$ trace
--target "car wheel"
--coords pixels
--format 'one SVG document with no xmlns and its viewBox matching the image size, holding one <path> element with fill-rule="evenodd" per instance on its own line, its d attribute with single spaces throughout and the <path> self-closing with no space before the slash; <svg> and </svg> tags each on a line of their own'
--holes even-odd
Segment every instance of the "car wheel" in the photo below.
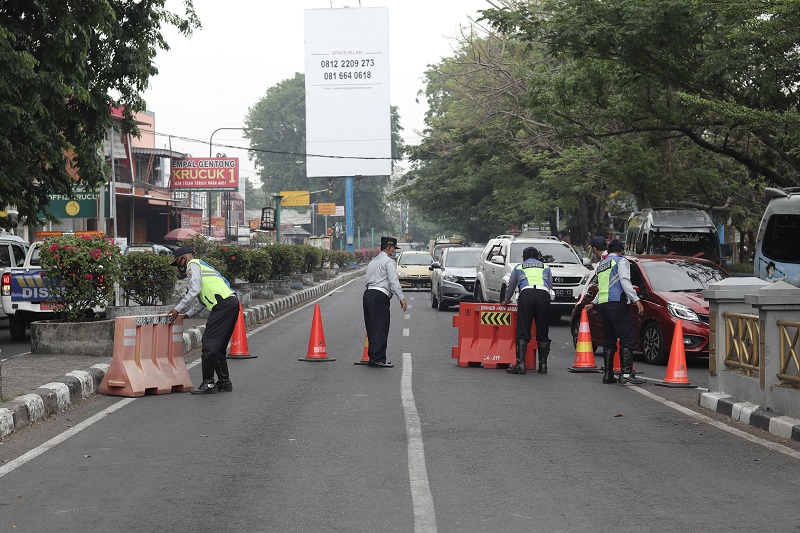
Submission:
<svg viewBox="0 0 800 533">
<path fill-rule="evenodd" d="M 442 295 L 439 295 L 438 302 L 438 310 L 441 311 L 445 311 L 449 309 L 450 305 L 443 300 L 441 296 Z"/>
<path fill-rule="evenodd" d="M 641 338 L 643 355 L 645 362 L 652 364 L 656 364 L 661 365 L 667 363 L 667 356 L 665 348 L 664 336 L 659 325 L 655 322 L 648 322 L 642 330 Z"/>
<path fill-rule="evenodd" d="M 438 306 L 438 302 L 436 297 L 435 292 L 432 287 L 430 294 L 431 298 L 431 307 L 433 308 L 437 308 Z"/>
<path fill-rule="evenodd" d="M 474 291 L 473 298 L 476 303 L 480 303 L 484 302 L 481 285 L 480 282 L 476 282 L 474 287 Z"/>
<path fill-rule="evenodd" d="M 9 319 L 9 330 L 12 341 L 25 341 L 26 325 L 24 317 L 10 316 Z"/>
<path fill-rule="evenodd" d="M 570 329 L 572 337 L 574 347 L 577 347 L 578 334 L 578 330 L 580 321 L 577 317 L 571 322 L 571 327 Z"/>
</svg>

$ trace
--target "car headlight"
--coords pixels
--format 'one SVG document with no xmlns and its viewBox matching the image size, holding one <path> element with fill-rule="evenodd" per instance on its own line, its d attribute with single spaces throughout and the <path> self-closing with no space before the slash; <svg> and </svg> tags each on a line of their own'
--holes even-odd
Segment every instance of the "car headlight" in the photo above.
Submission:
<svg viewBox="0 0 800 533">
<path fill-rule="evenodd" d="M 582 279 L 580 283 L 580 285 L 585 285 L 588 281 L 591 274 L 586 274 Z"/>
<path fill-rule="evenodd" d="M 668 312 L 673 316 L 680 319 L 685 320 L 696 322 L 700 321 L 696 313 L 689 307 L 683 304 L 672 302 L 667 302 L 667 308 Z"/>
<path fill-rule="evenodd" d="M 450 274 L 443 274 L 442 277 L 443 280 L 454 283 L 458 281 L 458 277 Z"/>
<path fill-rule="evenodd" d="M 401 278 L 407 278 L 408 276 L 405 272 L 401 271 L 398 271 L 398 277 Z"/>
</svg>

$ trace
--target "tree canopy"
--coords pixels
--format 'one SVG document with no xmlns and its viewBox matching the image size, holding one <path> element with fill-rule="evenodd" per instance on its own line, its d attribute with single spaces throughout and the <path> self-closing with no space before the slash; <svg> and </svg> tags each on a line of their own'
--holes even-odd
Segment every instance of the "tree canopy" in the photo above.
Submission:
<svg viewBox="0 0 800 533">
<path fill-rule="evenodd" d="M 158 72 L 154 62 L 158 50 L 170 48 L 162 35 L 162 25 L 172 25 L 186 36 L 200 26 L 191 0 L 184 0 L 184 14 L 180 15 L 164 9 L 165 0 L 134 2 L 126 0 L 62 0 L 55 2 L 36 0 L 8 0 L 0 3 L 0 206 L 12 205 L 32 225 L 40 222 L 43 214 L 47 218 L 48 194 L 71 194 L 76 183 L 96 188 L 107 180 L 101 147 L 106 131 L 112 127 L 111 107 L 122 108 L 122 131 L 137 134 L 132 114 L 146 108 L 141 94 L 149 86 L 149 79 Z M 9 218 L 0 218 L 0 225 L 11 225 Z"/>
</svg>

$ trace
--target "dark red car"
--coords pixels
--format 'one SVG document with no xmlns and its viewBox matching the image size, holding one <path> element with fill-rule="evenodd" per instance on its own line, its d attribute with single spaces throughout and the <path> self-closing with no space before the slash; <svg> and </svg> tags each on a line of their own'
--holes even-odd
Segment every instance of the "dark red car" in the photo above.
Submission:
<svg viewBox="0 0 800 533">
<path fill-rule="evenodd" d="M 698 258 L 654 255 L 650 256 L 628 256 L 631 266 L 631 281 L 643 302 L 644 314 L 639 316 L 634 305 L 630 307 L 636 341 L 635 351 L 641 352 L 646 363 L 665 364 L 668 359 L 676 320 L 681 320 L 684 338 L 684 348 L 687 356 L 709 356 L 709 307 L 701 292 L 713 283 L 729 277 L 728 273 L 714 263 Z M 573 341 L 577 343 L 577 334 L 581 313 L 586 304 L 591 302 L 597 292 L 597 278 L 594 274 L 572 312 L 571 325 Z M 595 305 L 588 313 L 593 345 L 595 349 L 603 346 L 603 327 L 597 309 Z"/>
</svg>

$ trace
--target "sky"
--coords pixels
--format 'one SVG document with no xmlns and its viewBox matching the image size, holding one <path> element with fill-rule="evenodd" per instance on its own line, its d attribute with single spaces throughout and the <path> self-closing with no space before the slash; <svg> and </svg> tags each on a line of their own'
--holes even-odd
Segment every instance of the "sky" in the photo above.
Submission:
<svg viewBox="0 0 800 533">
<path fill-rule="evenodd" d="M 398 107 L 405 142 L 417 145 L 427 105 L 423 94 L 417 101 L 419 91 L 424 89 L 423 76 L 428 66 L 452 55 L 460 29 L 476 18 L 478 10 L 490 8 L 486 0 L 304 0 L 194 0 L 195 9 L 203 27 L 187 39 L 171 29 L 164 32 L 171 49 L 159 52 L 156 61 L 159 72 L 144 95 L 149 110 L 155 113 L 156 147 L 169 149 L 170 135 L 199 140 L 195 143 L 171 137 L 172 149 L 200 157 L 208 156 L 210 135 L 215 143 L 247 147 L 247 142 L 238 131 L 215 129 L 242 127 L 249 108 L 265 95 L 268 88 L 304 70 L 304 10 L 355 7 L 384 7 L 389 9 L 390 102 Z M 255 164 L 247 159 L 247 151 L 215 146 L 212 153 L 224 152 L 228 157 L 240 157 L 240 173 L 242 177 L 256 177 Z M 182 6 L 181 0 L 168 0 L 167 8 L 179 12 Z"/>
</svg>

